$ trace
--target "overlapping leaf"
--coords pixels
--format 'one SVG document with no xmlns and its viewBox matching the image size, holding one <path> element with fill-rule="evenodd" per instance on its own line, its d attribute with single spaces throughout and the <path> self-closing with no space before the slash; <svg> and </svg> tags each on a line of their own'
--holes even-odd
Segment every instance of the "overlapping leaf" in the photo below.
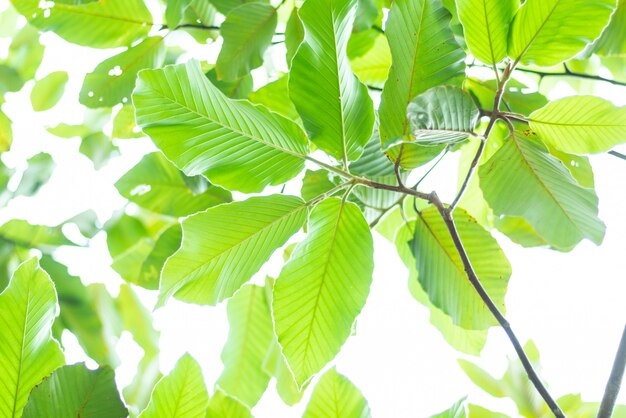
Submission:
<svg viewBox="0 0 626 418">
<path fill-rule="evenodd" d="M 609 24 L 604 30 L 601 36 L 595 43 L 593 48 L 595 53 L 602 56 L 626 56 L 626 0 L 619 0 L 618 2 L 617 9 L 613 15 Z"/>
<path fill-rule="evenodd" d="M 153 36 L 145 39 L 140 43 L 131 47 L 127 50 L 105 60 L 96 66 L 94 70 L 86 75 L 79 97 L 81 103 L 91 108 L 106 107 L 112 107 L 119 103 L 128 102 L 136 81 L 137 72 L 145 68 L 157 68 L 163 64 L 165 57 L 165 48 L 162 36 Z"/>
<path fill-rule="evenodd" d="M 159 304 L 163 305 L 168 298 L 173 295 L 184 301 L 203 304 L 215 304 L 233 295 L 269 258 L 274 251 L 281 246 L 296 232 L 300 229 L 307 216 L 308 208 L 302 200 L 296 197 L 281 195 L 253 197 L 243 201 L 217 206 L 183 220 L 183 242 L 181 247 L 173 256 L 168 259 L 162 271 Z"/>
<path fill-rule="evenodd" d="M 357 206 L 337 198 L 330 198 L 317 205 L 310 217 L 307 238 L 297 246 L 276 282 L 273 295 L 272 309 L 276 334 L 284 355 L 300 387 L 337 354 L 351 332 L 352 325 L 365 303 L 372 278 L 373 264 L 373 245 L 369 228 Z"/>
<path fill-rule="evenodd" d="M 193 61 L 184 65 L 170 66 L 160 70 L 146 70 L 140 73 L 138 84 L 133 96 L 133 102 L 137 109 L 137 122 L 169 159 L 188 175 L 204 174 L 212 183 L 243 192 L 258 192 L 269 184 L 276 185 L 291 179 L 302 170 L 304 165 L 302 156 L 308 152 L 308 143 L 301 129 L 294 123 L 261 107 L 256 107 L 247 102 L 229 100 L 206 79 L 197 62 Z"/>
<path fill-rule="evenodd" d="M 289 89 L 290 95 L 302 119 L 310 138 L 318 147 L 339 160 L 354 160 L 360 155 L 371 134 L 375 118 L 373 107 L 367 88 L 352 72 L 346 51 L 355 16 L 355 0 L 308 0 L 299 11 L 305 31 L 305 36 L 292 61 L 289 79 Z"/>
<path fill-rule="evenodd" d="M 109 48 L 129 45 L 134 41 L 146 35 L 150 30 L 152 17 L 143 0 L 111 0 L 104 2 L 98 1 L 78 4 L 60 1 L 54 2 L 42 2 L 38 0 L 10 0 L 15 8 L 33 25 L 43 31 L 52 31 L 67 41 L 92 48 Z"/>
<path fill-rule="evenodd" d="M 230 328 L 228 340 L 222 352 L 222 360 L 224 364 L 224 369 L 216 384 L 224 391 L 242 402 L 251 408 L 257 403 L 265 391 L 270 379 L 270 375 L 266 373 L 262 367 L 266 356 L 274 340 L 273 326 L 265 289 L 254 285 L 245 285 L 228 303 L 228 316 Z"/>
<path fill-rule="evenodd" d="M 181 172 L 159 152 L 145 155 L 140 162 L 117 181 L 115 185 L 120 194 L 138 205 L 154 212 L 176 217 L 186 216 L 219 204 L 228 202 L 232 199 L 230 193 L 218 187 L 211 185 L 201 177 L 188 177 Z"/>
<path fill-rule="evenodd" d="M 224 42 L 216 63 L 217 74 L 219 79 L 227 81 L 232 81 L 249 74 L 251 70 L 263 65 L 263 54 L 271 42 L 277 25 L 277 13 L 275 8 L 270 5 L 257 2 L 253 2 L 239 6 L 230 12 L 221 26 L 221 32 Z"/>
<path fill-rule="evenodd" d="M 421 212 L 415 223 L 414 238 L 409 244 L 415 258 L 419 282 L 433 304 L 451 317 L 455 324 L 467 329 L 484 329 L 497 323 L 469 281 L 463 265 L 446 225 L 436 208 L 431 207 Z M 500 309 L 504 311 L 504 301 L 508 280 L 511 274 L 511 266 L 494 238 L 468 214 L 461 209 L 455 212 L 454 218 L 460 236 L 476 274 L 491 298 Z"/>
<path fill-rule="evenodd" d="M 587 154 L 605 152 L 617 145 L 626 142 L 626 107 L 617 107 L 607 100 L 592 96 L 575 96 L 550 102 L 542 108 L 532 113 L 529 118 L 530 126 L 540 137 L 546 143 L 562 151 L 577 154 Z"/>
<path fill-rule="evenodd" d="M 527 0 L 517 12 L 514 19 L 509 33 L 508 54 L 512 59 L 526 65 L 533 64 L 546 67 L 556 65 L 573 57 L 600 36 L 616 6 L 616 0 Z"/>
<path fill-rule="evenodd" d="M 507 47 L 509 26 L 519 6 L 519 0 L 458 0 L 457 5 L 459 18 L 463 26 L 466 40 L 469 48 L 473 55 L 481 61 L 487 64 L 497 64 L 507 56 Z"/>
<path fill-rule="evenodd" d="M 356 386 L 344 376 L 338 373 L 334 367 L 323 375 L 315 388 L 302 418 L 367 418 L 371 417 L 370 409 L 366 400 Z"/>
<path fill-rule="evenodd" d="M 51 336 L 51 327 L 57 312 L 57 301 L 54 286 L 49 277 L 39 266 L 36 258 L 32 258 L 21 264 L 14 274 L 8 286 L 0 295 L 0 367 L 0 417 L 19 418 L 27 401 L 30 391 L 55 369 L 63 365 L 64 357 L 57 343 Z"/>
<path fill-rule="evenodd" d="M 204 418 L 209 398 L 200 366 L 189 354 L 185 354 L 176 364 L 173 370 L 159 381 L 153 390 L 150 402 L 145 410 L 140 414 L 138 418 Z"/>
<path fill-rule="evenodd" d="M 585 237 L 598 244 L 603 240 L 605 226 L 598 218 L 598 199 L 593 189 L 581 187 L 558 159 L 550 155 L 542 144 L 535 138 L 527 138 L 521 133 L 516 133 L 515 137 L 509 139 L 491 159 L 479 169 L 480 183 L 485 198 L 496 214 L 523 217 L 550 245 L 563 250 L 569 250 Z"/>
<path fill-rule="evenodd" d="M 206 418 L 253 418 L 253 417 L 249 409 L 244 404 L 220 390 L 216 390 L 210 400 L 206 415 Z"/>
<path fill-rule="evenodd" d="M 121 399 L 115 383 L 115 375 L 113 369 L 107 366 L 94 370 L 89 370 L 83 363 L 74 365 L 62 367 L 56 370 L 31 392 L 22 418 L 61 417 L 70 417 L 93 418 L 99 417 L 116 418 L 124 418 L 128 416 L 128 412 Z"/>
</svg>

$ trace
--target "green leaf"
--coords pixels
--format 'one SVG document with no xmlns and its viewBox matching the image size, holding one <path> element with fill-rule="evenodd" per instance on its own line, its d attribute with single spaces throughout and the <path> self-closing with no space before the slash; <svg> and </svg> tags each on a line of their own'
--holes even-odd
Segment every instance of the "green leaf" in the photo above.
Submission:
<svg viewBox="0 0 626 418">
<path fill-rule="evenodd" d="M 48 275 L 40 268 L 36 258 L 32 258 L 20 265 L 14 273 L 8 286 L 0 295 L 0 368 L 0 387 L 0 415 L 4 417 L 19 418 L 26 403 L 31 389 L 38 384 L 55 369 L 64 364 L 64 357 L 57 343 L 51 336 L 51 327 L 57 312 L 57 301 L 54 286 Z"/>
<path fill-rule="evenodd" d="M 448 86 L 437 86 L 419 95 L 408 105 L 407 114 L 412 141 L 423 145 L 430 146 L 443 144 L 448 145 L 457 144 L 466 140 L 473 132 L 478 122 L 480 114 L 478 109 L 469 95 L 459 88 Z"/>
<path fill-rule="evenodd" d="M 128 45 L 147 34 L 151 27 L 152 16 L 142 0 L 115 0 L 91 2 L 78 5 L 60 1 L 43 3 L 38 0 L 10 0 L 15 8 L 33 25 L 43 31 L 52 31 L 65 40 L 80 45 L 95 48 L 110 48 Z"/>
<path fill-rule="evenodd" d="M 8 151 L 11 147 L 13 139 L 12 127 L 12 123 L 10 119 L 0 110 L 0 153 Z"/>
<path fill-rule="evenodd" d="M 291 62 L 299 46 L 304 39 L 304 27 L 301 19 L 299 15 L 299 10 L 297 7 L 293 7 L 291 14 L 287 22 L 285 32 L 285 36 L 286 58 L 288 67 L 291 68 Z"/>
<path fill-rule="evenodd" d="M 98 170 L 105 166 L 111 158 L 119 155 L 119 149 L 108 136 L 101 132 L 97 132 L 86 136 L 82 139 L 79 149 L 79 152 L 91 160 L 95 169 Z"/>
<path fill-rule="evenodd" d="M 28 165 L 26 169 L 23 173 L 19 183 L 14 193 L 17 196 L 34 196 L 40 189 L 44 185 L 49 181 L 54 171 L 56 164 L 50 155 L 46 153 L 38 153 L 27 160 Z"/>
<path fill-rule="evenodd" d="M 529 88 L 524 84 L 514 79 L 510 79 L 507 83 L 503 97 L 503 105 L 510 111 L 526 115 L 540 108 L 548 103 L 547 97 L 538 92 L 528 92 Z M 494 99 L 497 88 L 497 81 L 492 79 L 483 81 L 470 77 L 464 81 L 464 86 L 477 100 L 481 108 L 487 110 L 493 110 Z"/>
<path fill-rule="evenodd" d="M 468 417 L 465 404 L 465 398 L 463 398 L 458 401 L 450 408 L 438 414 L 432 416 L 429 418 L 464 418 Z"/>
<path fill-rule="evenodd" d="M 459 364 L 467 376 L 471 379 L 473 383 L 492 396 L 499 398 L 506 396 L 505 390 L 503 390 L 501 383 L 498 379 L 495 378 L 473 363 L 462 359 L 458 359 Z"/>
<path fill-rule="evenodd" d="M 113 120 L 112 134 L 111 138 L 114 139 L 118 138 L 123 139 L 128 139 L 137 138 L 142 136 L 140 129 L 136 126 L 134 105 L 124 105 L 116 114 Z"/>
<path fill-rule="evenodd" d="M 249 94 L 248 99 L 253 103 L 263 105 L 272 111 L 301 124 L 299 115 L 289 95 L 288 76 L 284 75 L 276 80 L 267 84 L 255 91 Z"/>
<path fill-rule="evenodd" d="M 205 74 L 213 85 L 219 89 L 223 94 L 232 99 L 246 99 L 253 89 L 253 78 L 249 73 L 232 81 L 219 80 L 216 71 L 215 67 Z"/>
<path fill-rule="evenodd" d="M 265 4 L 269 3 L 268 0 L 210 0 L 210 1 L 218 11 L 222 14 L 226 16 L 232 11 L 236 8 L 246 4 L 258 2 Z"/>
<path fill-rule="evenodd" d="M 187 218 L 182 222 L 183 232 L 183 242 L 181 248 L 167 260 L 162 272 L 160 293 L 158 306 L 163 306 L 167 299 L 173 295 L 186 302 L 213 305 L 233 295 L 245 282 L 251 278 L 270 257 L 275 250 L 280 247 L 302 227 L 307 215 L 308 207 L 300 198 L 282 195 L 253 197 L 243 201 L 217 206 Z"/>
<path fill-rule="evenodd" d="M 619 0 L 618 2 L 617 9 L 613 15 L 609 24 L 604 30 L 599 38 L 594 45 L 593 49 L 595 53 L 601 56 L 626 56 L 626 0 Z"/>
<path fill-rule="evenodd" d="M 463 265 L 446 225 L 436 208 L 430 207 L 420 213 L 415 223 L 414 238 L 409 244 L 415 258 L 419 281 L 432 303 L 451 317 L 455 324 L 466 329 L 485 329 L 497 323 L 469 281 Z M 494 238 L 470 216 L 463 209 L 456 209 L 454 218 L 461 239 L 474 269 L 486 291 L 499 309 L 504 311 L 504 301 L 508 280 L 511 274 L 511 266 Z"/>
<path fill-rule="evenodd" d="M 517 12 L 514 19 L 509 33 L 508 54 L 512 59 L 525 65 L 532 64 L 547 67 L 556 65 L 573 57 L 580 52 L 590 43 L 600 36 L 616 6 L 616 0 L 527 0 Z"/>
<path fill-rule="evenodd" d="M 480 406 L 472 404 L 468 404 L 468 413 L 471 418 L 511 418 L 510 416 L 497 412 L 492 411 Z M 561 404 L 560 399 L 558 404 Z"/>
<path fill-rule="evenodd" d="M 392 60 L 391 53 L 387 39 L 383 34 L 378 34 L 375 39 L 374 43 L 370 49 L 364 54 L 355 58 L 351 58 L 350 65 L 353 71 L 362 82 L 369 86 L 377 88 L 383 88 L 385 81 L 387 80 Z"/>
<path fill-rule="evenodd" d="M 186 8 L 191 4 L 191 0 L 167 0 L 167 5 L 166 9 L 165 16 L 166 21 L 169 28 L 174 28 L 182 22 Z"/>
<path fill-rule="evenodd" d="M 229 100 L 207 80 L 196 60 L 183 65 L 170 66 L 160 70 L 146 70 L 140 73 L 138 84 L 133 96 L 133 102 L 137 109 L 137 121 L 146 134 L 150 136 L 165 155 L 189 176 L 203 174 L 212 182 L 228 189 L 246 192 L 259 192 L 268 184 L 275 185 L 283 183 L 298 174 L 304 166 L 303 158 L 308 152 L 308 143 L 301 129 L 294 123 L 261 107 L 256 107 L 247 102 Z"/>
<path fill-rule="evenodd" d="M 251 70 L 260 67 L 263 63 L 263 54 L 270 44 L 276 28 L 277 20 L 276 9 L 270 5 L 254 2 L 245 4 L 234 9 L 227 15 L 226 20 L 222 23 L 220 32 L 224 40 L 223 44 L 216 62 L 216 68 L 219 80 L 232 81 L 249 74 Z"/>
<path fill-rule="evenodd" d="M 114 370 L 107 366 L 94 370 L 90 370 L 82 363 L 74 365 L 62 367 L 56 370 L 32 391 L 29 397 L 28 402 L 24 410 L 23 418 L 58 417 L 67 417 L 74 416 L 84 418 L 124 418 L 128 416 L 128 412 L 120 398 L 115 382 Z"/>
<path fill-rule="evenodd" d="M 253 418 L 253 417 L 250 411 L 244 404 L 220 390 L 216 390 L 210 400 L 206 415 L 206 418 Z"/>
<path fill-rule="evenodd" d="M 371 413 L 367 402 L 357 387 L 349 380 L 344 376 L 338 373 L 335 368 L 330 368 L 321 378 L 314 390 L 308 405 L 302 418 L 371 418 Z"/>
<path fill-rule="evenodd" d="M 0 226 L 0 238 L 10 241 L 20 246 L 27 248 L 37 248 L 43 251 L 48 251 L 59 246 L 66 245 L 77 245 L 66 238 L 62 231 L 60 226 L 53 227 L 49 226 L 31 224 L 25 220 L 17 219 L 12 219 Z"/>
<path fill-rule="evenodd" d="M 177 217 L 187 216 L 213 206 L 231 201 L 230 193 L 218 187 L 211 185 L 201 177 L 197 177 L 198 187 L 192 189 L 189 184 L 195 180 L 186 176 L 180 171 L 159 152 L 154 152 L 143 157 L 141 161 L 117 181 L 115 185 L 120 194 L 132 202 L 144 208 L 157 213 Z"/>
<path fill-rule="evenodd" d="M 79 96 L 80 103 L 91 108 L 112 107 L 119 103 L 127 103 L 130 98 L 139 71 L 146 68 L 157 68 L 163 64 L 165 57 L 165 46 L 161 35 L 148 38 L 124 51 L 105 60 L 96 66 L 94 70 L 86 75 Z"/>
<path fill-rule="evenodd" d="M 534 138 L 526 138 L 519 132 L 514 137 L 510 138 L 490 160 L 479 169 L 480 183 L 484 196 L 496 215 L 523 217 L 550 245 L 562 250 L 569 250 L 585 237 L 598 244 L 602 242 L 605 226 L 598 218 L 598 199 L 594 191 L 580 186 L 559 160 L 549 154 L 544 146 Z"/>
<path fill-rule="evenodd" d="M 216 385 L 226 392 L 251 408 L 255 406 L 265 391 L 271 377 L 263 369 L 263 363 L 274 339 L 273 326 L 269 307 L 264 288 L 253 285 L 245 285 L 228 302 L 228 317 L 230 328 L 228 339 L 221 355 L 224 366 L 224 370 L 218 379 Z"/>
<path fill-rule="evenodd" d="M 263 368 L 267 373 L 275 378 L 276 382 L 276 389 L 282 401 L 286 404 L 292 406 L 300 402 L 308 385 L 299 390 L 296 382 L 285 360 L 280 351 L 280 347 L 275 338 L 263 364 Z"/>
<path fill-rule="evenodd" d="M 535 131 L 544 142 L 562 151 L 577 154 L 586 154 L 604 152 L 619 144 L 626 142 L 626 107 L 617 107 L 607 100 L 592 96 L 574 96 L 553 101 L 530 115 L 529 120 L 531 128 Z"/>
<path fill-rule="evenodd" d="M 515 14 L 519 6 L 519 0 L 458 0 L 457 5 L 459 18 L 463 26 L 466 40 L 471 53 L 478 59 L 486 64 L 496 64 L 502 61 L 507 55 L 507 48 L 509 28 Z"/>
<path fill-rule="evenodd" d="M 137 418 L 205 418 L 206 409 L 209 399 L 201 369 L 199 365 L 189 354 L 185 354 L 176 364 L 170 374 L 159 381 L 153 390 L 150 402 L 145 410 Z"/>
<path fill-rule="evenodd" d="M 64 328 L 75 335 L 79 343 L 87 355 L 93 359 L 100 365 L 109 365 L 115 368 L 119 362 L 115 349 L 113 336 L 107 334 L 108 330 L 104 323 L 111 318 L 101 318 L 91 289 L 83 285 L 79 277 L 70 275 L 66 266 L 56 261 L 51 256 L 44 256 L 41 260 L 41 266 L 50 276 L 55 286 L 58 297 L 58 301 L 60 308 L 60 313 L 54 324 L 53 332 L 59 341 Z"/>
<path fill-rule="evenodd" d="M 160 334 L 154 327 L 154 322 L 151 313 L 141 302 L 138 296 L 132 289 L 130 285 L 124 284 L 120 286 L 119 294 L 116 300 L 116 304 L 122 320 L 122 325 L 125 330 L 129 331 L 135 341 L 142 349 L 146 355 L 155 354 L 159 352 L 159 338 Z"/>
<path fill-rule="evenodd" d="M 450 27 L 450 14 L 443 6 L 440 0 L 396 0 L 393 4 L 386 27 L 386 33 L 389 43 L 393 63 L 382 94 L 380 110 L 380 134 L 383 147 L 408 135 L 409 127 L 406 111 L 408 104 L 419 94 L 433 87 L 444 84 L 454 84 L 463 79 L 465 67 L 464 61 L 465 53 L 456 41 Z M 404 152 L 425 152 L 421 148 L 405 147 Z M 397 152 L 390 155 L 397 156 Z M 404 168 L 409 164 L 403 164 Z"/>
<path fill-rule="evenodd" d="M 369 228 L 357 205 L 335 198 L 329 198 L 318 204 L 311 214 L 306 239 L 297 245 L 290 259 L 281 272 L 274 289 L 272 308 L 276 334 L 284 355 L 300 388 L 327 363 L 334 358 L 351 333 L 353 323 L 363 307 L 367 298 L 372 278 L 373 264 L 373 245 Z"/>
<path fill-rule="evenodd" d="M 312 142 L 319 148 L 334 157 L 339 161 L 355 160 L 359 157 L 371 135 L 375 119 L 373 105 L 366 86 L 360 82 L 351 70 L 346 50 L 355 15 L 356 0 L 307 0 L 299 11 L 305 31 L 305 36 L 292 61 L 289 79 L 289 92 Z"/>
<path fill-rule="evenodd" d="M 34 78 L 36 72 L 42 61 L 44 53 L 44 46 L 40 43 L 39 36 L 39 31 L 34 27 L 30 25 L 25 25 L 18 33 L 13 36 L 9 48 L 9 52 L 5 63 L 10 67 L 15 70 L 18 76 L 21 80 L 17 90 L 19 90 L 24 82 Z"/>
<path fill-rule="evenodd" d="M 58 71 L 49 74 L 42 79 L 36 82 L 31 93 L 31 102 L 35 111 L 44 111 L 50 109 L 55 106 L 62 97 L 68 78 L 68 74 L 63 71 Z"/>
</svg>

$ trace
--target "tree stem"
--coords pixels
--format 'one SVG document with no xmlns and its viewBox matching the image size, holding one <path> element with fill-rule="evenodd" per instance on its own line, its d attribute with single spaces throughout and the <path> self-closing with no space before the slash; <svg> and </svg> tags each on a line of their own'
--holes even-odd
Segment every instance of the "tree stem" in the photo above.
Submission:
<svg viewBox="0 0 626 418">
<path fill-rule="evenodd" d="M 615 405 L 620 389 L 626 367 L 626 326 L 625 326 L 617 352 L 609 379 L 607 383 L 603 398 L 600 407 L 597 418 L 609 418 L 612 416 Z"/>
</svg>

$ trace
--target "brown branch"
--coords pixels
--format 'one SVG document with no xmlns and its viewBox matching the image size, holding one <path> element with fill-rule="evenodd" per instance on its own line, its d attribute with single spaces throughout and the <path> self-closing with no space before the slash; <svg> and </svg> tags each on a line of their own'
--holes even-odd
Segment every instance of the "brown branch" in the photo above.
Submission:
<svg viewBox="0 0 626 418">
<path fill-rule="evenodd" d="M 570 77 L 577 78 L 586 79 L 594 81 L 599 81 L 609 83 L 614 85 L 626 87 L 626 82 L 621 82 L 617 80 L 605 78 L 600 76 L 576 72 L 571 71 L 567 66 L 564 66 L 566 71 L 557 73 L 544 72 L 536 70 L 524 69 L 516 68 L 516 70 L 521 72 L 538 75 L 542 78 L 549 77 Z"/>
<path fill-rule="evenodd" d="M 597 418 L 609 418 L 612 416 L 615 405 L 620 389 L 626 367 L 626 326 L 625 326 L 618 349 L 611 372 L 598 413 Z"/>
</svg>

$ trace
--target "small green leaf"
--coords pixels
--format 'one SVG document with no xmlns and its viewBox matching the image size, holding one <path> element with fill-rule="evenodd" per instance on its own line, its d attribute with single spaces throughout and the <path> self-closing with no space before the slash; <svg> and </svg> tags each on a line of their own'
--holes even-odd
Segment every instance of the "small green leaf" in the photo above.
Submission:
<svg viewBox="0 0 626 418">
<path fill-rule="evenodd" d="M 136 81 L 137 73 L 144 68 L 157 68 L 163 64 L 165 57 L 165 48 L 162 36 L 148 37 L 140 43 L 98 64 L 94 70 L 86 75 L 80 93 L 79 102 L 90 108 L 111 107 L 119 103 L 128 103 Z"/>
<path fill-rule="evenodd" d="M 36 258 L 32 258 L 20 265 L 14 273 L 8 286 L 0 295 L 0 368 L 0 386 L 4 389 L 0 390 L 0 416 L 11 418 L 20 418 L 31 390 L 55 369 L 64 364 L 64 357 L 57 342 L 51 337 L 51 327 L 57 312 L 57 300 L 54 286 L 48 275 L 40 268 Z"/>
<path fill-rule="evenodd" d="M 465 402 L 465 398 L 463 398 L 458 401 L 451 407 L 445 411 L 432 416 L 429 418 L 465 418 L 469 416 L 466 410 Z"/>
<path fill-rule="evenodd" d="M 67 417 L 74 416 L 84 418 L 124 418 L 128 416 L 128 412 L 120 398 L 115 382 L 113 369 L 107 366 L 94 370 L 90 370 L 82 363 L 74 365 L 62 367 L 56 370 L 32 391 L 29 397 L 28 402 L 24 410 L 23 418 L 60 417 Z"/>
<path fill-rule="evenodd" d="M 298 123 L 302 123 L 298 113 L 289 95 L 288 76 L 284 75 L 276 80 L 267 84 L 255 91 L 249 94 L 248 98 L 252 103 L 264 105 L 270 110 Z"/>
<path fill-rule="evenodd" d="M 592 96 L 575 96 L 550 102 L 542 108 L 532 113 L 529 118 L 530 125 L 544 142 L 562 151 L 577 154 L 588 154 L 608 151 L 615 146 L 622 143 L 626 143 L 626 107 L 617 107 L 607 100 Z"/>
<path fill-rule="evenodd" d="M 350 66 L 362 83 L 375 88 L 383 88 L 384 84 L 388 77 L 392 61 L 391 53 L 387 39 L 384 35 L 379 33 L 376 37 L 373 45 L 365 54 L 350 59 Z"/>
<path fill-rule="evenodd" d="M 457 5 L 459 18 L 463 26 L 467 43 L 472 54 L 485 64 L 496 64 L 502 61 L 507 55 L 508 34 L 510 25 L 519 6 L 519 0 L 458 0 Z"/>
<path fill-rule="evenodd" d="M 466 140 L 473 132 L 478 122 L 479 116 L 479 111 L 470 96 L 458 87 L 440 86 L 431 89 L 419 95 L 408 105 L 407 114 L 412 141 L 419 144 L 429 146 L 445 144 L 446 145 L 457 144 Z"/>
<path fill-rule="evenodd" d="M 113 157 L 119 155 L 119 149 L 108 136 L 101 132 L 97 132 L 86 136 L 82 140 L 79 148 L 79 152 L 91 160 L 95 169 L 98 170 L 102 168 Z"/>
<path fill-rule="evenodd" d="M 284 355 L 300 388 L 327 363 L 334 358 L 351 333 L 353 323 L 364 305 L 368 295 L 373 272 L 373 244 L 368 225 L 357 205 L 336 198 L 329 198 L 318 204 L 311 214 L 306 239 L 297 245 L 290 259 L 284 267 L 275 285 L 272 306 L 276 334 Z"/>
<path fill-rule="evenodd" d="M 152 17 L 143 0 L 115 0 L 91 2 L 84 4 L 74 4 L 66 2 L 41 2 L 37 0 L 10 0 L 14 7 L 27 19 L 29 23 L 42 31 L 52 31 L 67 41 L 80 45 L 95 48 L 110 48 L 129 45 L 134 41 L 146 35 L 150 30 Z"/>
<path fill-rule="evenodd" d="M 330 368 L 321 378 L 314 390 L 308 405 L 302 418 L 371 418 L 371 413 L 367 402 L 357 387 L 344 376 L 338 373 L 335 368 Z"/>
<path fill-rule="evenodd" d="M 194 181 L 179 170 L 159 152 L 154 152 L 143 157 L 141 161 L 117 181 L 115 185 L 120 194 L 132 202 L 144 208 L 154 212 L 175 217 L 181 217 L 193 214 L 219 204 L 231 201 L 231 193 L 212 185 L 199 175 L 197 179 L 198 186 L 194 190 L 190 186 L 190 182 Z"/>
<path fill-rule="evenodd" d="M 10 119 L 0 110 L 0 153 L 8 151 L 11 147 L 13 139 L 12 127 L 12 123 Z"/>
<path fill-rule="evenodd" d="M 20 246 L 27 248 L 37 248 L 43 251 L 48 251 L 59 246 L 66 245 L 77 245 L 66 238 L 62 231 L 60 226 L 53 227 L 49 226 L 31 224 L 24 220 L 18 219 L 12 219 L 0 226 L 0 238 L 10 241 Z"/>
<path fill-rule="evenodd" d="M 556 65 L 573 57 L 600 36 L 616 6 L 616 0 L 526 0 L 516 13 L 509 33 L 508 54 L 512 59 L 525 65 L 532 64 L 547 67 Z"/>
<path fill-rule="evenodd" d="M 263 65 L 263 54 L 271 43 L 277 23 L 277 16 L 276 9 L 270 5 L 254 2 L 237 7 L 230 12 L 221 26 L 221 32 L 224 42 L 215 66 L 219 80 L 232 81 L 249 74 L 251 70 Z"/>
<path fill-rule="evenodd" d="M 430 207 L 422 212 L 415 222 L 414 239 L 408 243 L 415 258 L 419 282 L 428 295 L 431 303 L 450 316 L 455 324 L 464 328 L 477 330 L 489 328 L 497 323 L 469 281 L 463 265 L 446 225 L 436 208 Z M 511 274 L 511 266 L 494 238 L 468 214 L 461 209 L 457 209 L 454 215 L 455 223 L 464 246 L 476 273 L 486 291 L 499 309 L 504 311 L 504 301 L 508 280 Z"/>
<path fill-rule="evenodd" d="M 17 196 L 34 196 L 40 189 L 44 185 L 49 181 L 54 171 L 56 164 L 50 155 L 46 153 L 40 153 L 31 157 L 27 160 L 28 165 L 14 193 Z"/>
<path fill-rule="evenodd" d="M 253 417 L 249 409 L 242 403 L 235 398 L 230 396 L 222 391 L 217 389 L 210 400 L 206 415 L 206 418 L 253 418 Z"/>
<path fill-rule="evenodd" d="M 264 288 L 253 285 L 245 285 L 228 302 L 228 317 L 230 328 L 228 339 L 221 355 L 224 366 L 224 370 L 216 382 L 217 386 L 249 407 L 254 407 L 266 390 L 270 377 L 262 368 L 265 358 L 271 347 L 274 337 L 272 320 L 269 307 Z"/>
<path fill-rule="evenodd" d="M 112 135 L 112 139 L 120 138 L 121 139 L 128 139 L 137 138 L 142 136 L 140 129 L 136 126 L 135 115 L 135 108 L 131 105 L 124 105 L 116 114 L 113 120 Z"/>
<path fill-rule="evenodd" d="M 219 80 L 216 71 L 214 67 L 213 69 L 206 73 L 207 77 L 215 87 L 217 87 L 226 97 L 233 99 L 246 99 L 253 90 L 253 79 L 251 74 L 247 74 L 232 81 Z"/>
<path fill-rule="evenodd" d="M 292 61 L 289 77 L 289 92 L 312 142 L 339 161 L 355 160 L 359 157 L 371 135 L 375 118 L 372 101 L 368 93 L 367 87 L 359 81 L 350 68 L 346 50 L 355 15 L 355 0 L 330 1 L 326 0 L 308 0 L 299 11 L 305 31 L 305 36 Z"/>
<path fill-rule="evenodd" d="M 213 183 L 229 189 L 245 192 L 259 192 L 268 184 L 277 185 L 291 179 L 301 171 L 304 165 L 304 157 L 308 152 L 308 143 L 301 129 L 294 123 L 261 107 L 256 107 L 245 101 L 229 100 L 207 80 L 197 61 L 193 61 L 184 65 L 170 66 L 160 70 L 146 70 L 140 73 L 138 84 L 133 95 L 133 103 L 137 107 L 137 122 L 168 158 L 189 176 L 203 174 Z"/>
<path fill-rule="evenodd" d="M 150 402 L 145 410 L 137 418 L 205 418 L 206 411 L 209 398 L 200 366 L 189 354 L 185 354 L 176 364 L 171 373 L 160 380 L 155 387 L 152 393 Z"/>
<path fill-rule="evenodd" d="M 182 223 L 184 237 L 181 248 L 167 260 L 162 272 L 159 302 L 160 307 L 174 294 L 178 299 L 188 302 L 213 305 L 233 295 L 270 258 L 271 254 L 300 229 L 306 218 L 308 208 L 302 200 L 296 197 L 281 195 L 252 197 L 244 201 L 220 205 L 186 218 Z"/>
<path fill-rule="evenodd" d="M 191 0 L 167 0 L 167 5 L 165 15 L 165 17 L 168 27 L 172 29 L 179 25 L 183 19 L 185 12 L 187 8 L 191 4 Z"/>
<path fill-rule="evenodd" d="M 476 385 L 489 394 L 495 397 L 500 398 L 506 396 L 505 392 L 502 387 L 501 382 L 493 377 L 488 373 L 473 363 L 459 358 L 458 363 L 466 374 Z"/>
<path fill-rule="evenodd" d="M 299 8 L 294 7 L 286 25 L 285 35 L 286 58 L 288 67 L 290 68 L 292 60 L 299 46 L 304 39 L 304 27 L 301 19 L 299 15 Z"/>
<path fill-rule="evenodd" d="M 68 78 L 68 74 L 63 71 L 58 71 L 49 74 L 42 79 L 37 81 L 31 93 L 31 102 L 35 111 L 44 111 L 50 109 L 55 106 L 62 97 Z"/>
</svg>

